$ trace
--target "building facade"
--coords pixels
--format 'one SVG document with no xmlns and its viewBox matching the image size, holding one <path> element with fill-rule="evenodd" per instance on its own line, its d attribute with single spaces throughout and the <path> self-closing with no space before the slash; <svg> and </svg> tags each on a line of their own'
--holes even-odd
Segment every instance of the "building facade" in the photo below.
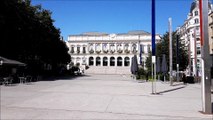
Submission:
<svg viewBox="0 0 213 120">
<path fill-rule="evenodd" d="M 182 26 L 178 28 L 178 30 L 180 34 L 180 38 L 183 43 L 187 46 L 189 62 L 189 65 L 186 71 L 186 74 L 189 76 L 201 76 L 201 52 L 200 35 L 200 26 L 199 9 L 199 0 L 194 0 L 194 1 L 191 5 L 189 14 L 188 14 L 187 18 Z M 213 4 L 209 3 L 209 15 L 212 11 L 212 5 Z"/>
<path fill-rule="evenodd" d="M 213 55 L 213 11 L 211 11 L 211 13 L 209 15 L 209 20 L 208 18 L 209 26 L 209 50 L 211 55 Z"/>
<path fill-rule="evenodd" d="M 130 73 L 131 58 L 135 55 L 137 55 L 138 60 L 138 64 L 145 68 L 145 61 L 147 56 L 148 58 L 148 54 L 151 50 L 151 34 L 147 32 L 143 31 L 131 31 L 127 33 L 116 34 L 112 34 L 93 32 L 84 33 L 79 35 L 70 35 L 68 38 L 67 45 L 69 48 L 69 52 L 71 56 L 71 59 L 72 65 L 78 65 L 85 70 L 85 66 L 89 66 L 89 68 L 85 72 L 89 73 L 110 74 L 130 74 L 131 72 Z M 161 39 L 159 35 L 156 35 L 156 41 L 159 41 Z"/>
</svg>

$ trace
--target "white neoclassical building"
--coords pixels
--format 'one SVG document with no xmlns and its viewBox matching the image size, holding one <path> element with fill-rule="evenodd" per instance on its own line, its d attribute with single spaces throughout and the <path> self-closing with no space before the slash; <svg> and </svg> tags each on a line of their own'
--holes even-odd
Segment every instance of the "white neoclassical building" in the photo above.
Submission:
<svg viewBox="0 0 213 120">
<path fill-rule="evenodd" d="M 138 60 L 138 64 L 139 64 L 143 67 L 145 67 L 145 61 L 148 54 L 151 50 L 151 34 L 147 32 L 143 31 L 131 31 L 127 33 L 115 34 L 111 34 L 95 32 L 90 32 L 77 35 L 69 35 L 67 43 L 67 45 L 69 48 L 69 52 L 71 56 L 71 61 L 73 65 L 75 65 L 79 64 L 81 68 L 85 68 L 85 66 L 89 66 L 89 68 L 85 72 L 89 73 L 108 74 L 130 74 L 131 72 L 130 71 L 131 59 L 136 53 Z M 157 41 L 161 40 L 160 35 L 156 35 L 156 41 Z"/>
<path fill-rule="evenodd" d="M 194 0 L 191 5 L 190 10 L 190 11 L 188 14 L 187 18 L 182 26 L 178 28 L 178 30 L 180 33 L 181 40 L 187 47 L 188 51 L 189 65 L 187 69 L 187 75 L 192 75 L 201 76 L 201 52 L 200 35 L 200 26 L 199 9 L 199 0 Z M 209 15 L 212 11 L 212 5 L 209 1 Z"/>
</svg>

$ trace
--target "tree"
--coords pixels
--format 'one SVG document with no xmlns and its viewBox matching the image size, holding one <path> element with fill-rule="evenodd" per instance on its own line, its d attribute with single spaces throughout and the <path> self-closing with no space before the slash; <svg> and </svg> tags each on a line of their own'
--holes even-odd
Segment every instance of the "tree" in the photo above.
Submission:
<svg viewBox="0 0 213 120">
<path fill-rule="evenodd" d="M 64 41 L 60 40 L 60 30 L 56 28 L 53 24 L 54 20 L 51 17 L 51 12 L 42 8 L 41 5 L 32 6 L 30 0 L 2 0 L 0 3 L 0 28 L 2 32 L 0 33 L 1 37 L 0 46 L 0 55 L 9 58 L 19 60 L 26 63 L 30 69 L 40 71 L 45 69 L 45 65 L 50 65 L 53 69 L 57 69 L 60 65 L 70 63 L 70 56 L 68 53 L 68 49 Z"/>
<path fill-rule="evenodd" d="M 156 48 L 156 58 L 158 57 L 162 58 L 162 55 L 165 54 L 166 56 L 167 66 L 169 66 L 169 34 L 167 31 L 163 36 L 161 42 L 157 43 Z M 179 41 L 179 69 L 183 71 L 185 70 L 188 65 L 188 53 L 186 49 L 186 47 L 181 41 L 180 39 Z M 172 35 L 173 44 L 172 42 L 173 48 L 173 70 L 176 70 L 176 62 L 177 64 L 176 57 L 177 59 L 176 52 L 176 39 L 177 35 L 176 37 L 176 32 L 173 32 Z M 148 58 L 146 60 L 146 66 L 149 72 L 150 70 L 151 72 L 151 53 L 150 53 Z"/>
<path fill-rule="evenodd" d="M 157 46 L 156 56 L 158 56 L 162 58 L 162 55 L 165 54 L 166 54 L 167 65 L 169 66 L 169 34 L 167 31 L 167 33 L 163 35 L 162 40 L 162 42 L 158 43 Z M 185 44 L 184 45 L 180 39 L 178 43 L 179 49 L 179 57 L 178 55 L 179 61 L 179 69 L 183 71 L 184 70 L 185 70 L 188 65 L 188 53 Z M 177 44 L 176 39 L 177 41 L 177 36 L 176 32 L 172 32 L 172 41 L 173 41 L 172 45 L 173 49 L 172 48 L 173 52 L 173 57 L 172 55 L 173 61 L 173 70 L 174 70 L 178 69 L 176 67 L 177 60 L 176 62 L 177 55 L 176 54 L 176 48 Z"/>
<path fill-rule="evenodd" d="M 152 56 L 151 52 L 147 53 L 149 54 L 148 57 L 147 57 L 145 62 L 148 74 L 149 73 L 151 73 L 152 69 L 151 67 L 152 63 Z"/>
</svg>

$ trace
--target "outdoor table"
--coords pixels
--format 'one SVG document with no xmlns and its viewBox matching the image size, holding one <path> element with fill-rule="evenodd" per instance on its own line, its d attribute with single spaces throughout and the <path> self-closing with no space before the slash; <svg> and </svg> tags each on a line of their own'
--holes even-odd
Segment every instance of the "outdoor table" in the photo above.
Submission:
<svg viewBox="0 0 213 120">
<path fill-rule="evenodd" d="M 7 85 L 12 83 L 12 78 L 10 77 L 4 77 L 3 80 L 4 80 L 4 84 Z"/>
<path fill-rule="evenodd" d="M 26 78 L 24 77 L 19 77 L 20 83 L 22 83 L 26 82 Z"/>
</svg>

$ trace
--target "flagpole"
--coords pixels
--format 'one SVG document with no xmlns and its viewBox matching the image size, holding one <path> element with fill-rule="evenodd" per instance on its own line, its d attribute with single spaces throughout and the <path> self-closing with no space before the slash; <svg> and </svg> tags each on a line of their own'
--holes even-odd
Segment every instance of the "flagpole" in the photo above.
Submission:
<svg viewBox="0 0 213 120">
<path fill-rule="evenodd" d="M 154 93 L 155 95 L 156 91 L 156 63 L 155 48 L 155 0 L 152 0 L 152 79 L 153 77 L 152 84 L 152 93 Z"/>
<path fill-rule="evenodd" d="M 169 63 L 170 67 L 169 66 L 170 70 L 170 78 L 169 76 L 170 82 L 171 87 L 173 84 L 173 77 L 172 79 L 173 68 L 172 55 L 173 55 L 172 50 L 172 18 L 169 18 L 169 59 L 170 57 L 169 61 L 170 65 Z"/>
</svg>

